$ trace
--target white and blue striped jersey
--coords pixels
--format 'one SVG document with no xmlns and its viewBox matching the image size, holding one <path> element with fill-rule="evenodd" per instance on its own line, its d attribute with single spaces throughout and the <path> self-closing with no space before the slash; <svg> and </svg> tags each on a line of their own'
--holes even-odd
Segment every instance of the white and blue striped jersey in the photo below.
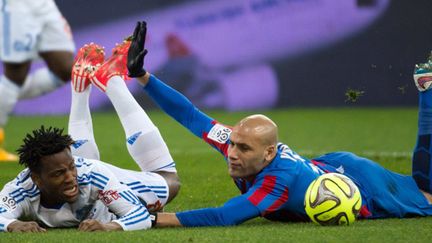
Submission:
<svg viewBox="0 0 432 243">
<path fill-rule="evenodd" d="M 158 211 L 165 205 L 169 193 L 167 184 L 163 177 L 157 174 L 149 172 L 139 172 L 122 169 L 100 161 L 74 157 L 77 170 L 77 177 L 80 193 L 77 201 L 71 204 L 66 203 L 57 208 L 45 208 L 40 203 L 40 192 L 37 186 L 32 181 L 29 170 L 25 169 L 12 181 L 6 184 L 0 193 L 0 231 L 7 231 L 7 226 L 12 222 L 18 219 L 35 221 L 47 227 L 77 227 L 84 219 L 95 219 L 103 223 L 115 222 L 121 225 L 124 230 L 131 230 L 146 229 L 151 227 L 149 211 Z"/>
</svg>

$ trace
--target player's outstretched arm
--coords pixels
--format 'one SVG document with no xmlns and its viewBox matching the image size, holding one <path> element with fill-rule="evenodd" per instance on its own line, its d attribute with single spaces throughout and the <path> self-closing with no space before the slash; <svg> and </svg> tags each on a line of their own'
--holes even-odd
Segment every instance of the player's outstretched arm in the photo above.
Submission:
<svg viewBox="0 0 432 243">
<path fill-rule="evenodd" d="M 147 30 L 146 23 L 144 22 L 138 22 L 133 35 L 131 45 L 128 52 L 128 60 L 127 65 L 130 78 L 135 76 L 144 87 L 144 89 L 148 94 L 165 112 L 191 131 L 197 136 L 201 138 L 204 132 L 207 132 L 213 125 L 213 119 L 200 111 L 184 96 L 164 83 L 153 75 L 145 71 L 143 67 L 144 63 L 144 58 L 147 53 L 145 46 L 145 38 Z"/>
<path fill-rule="evenodd" d="M 243 196 L 239 196 L 230 200 L 221 207 L 217 208 L 209 208 L 199 209 L 183 212 L 175 213 L 157 213 L 155 220 L 156 227 L 174 227 L 178 226 L 189 227 L 212 226 L 228 226 L 240 224 L 250 219 L 260 216 L 260 210 Z"/>
</svg>

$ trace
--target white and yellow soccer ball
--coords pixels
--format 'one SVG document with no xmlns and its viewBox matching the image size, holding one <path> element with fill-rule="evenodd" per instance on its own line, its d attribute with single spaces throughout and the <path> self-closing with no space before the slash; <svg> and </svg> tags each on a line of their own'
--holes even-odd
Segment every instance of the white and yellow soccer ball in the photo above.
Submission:
<svg viewBox="0 0 432 243">
<path fill-rule="evenodd" d="M 304 204 L 306 212 L 312 221 L 321 225 L 349 225 L 354 222 L 360 210 L 362 202 L 360 191 L 353 181 L 344 175 L 335 173 L 328 173 L 320 176 L 310 184 L 306 192 Z"/>
</svg>

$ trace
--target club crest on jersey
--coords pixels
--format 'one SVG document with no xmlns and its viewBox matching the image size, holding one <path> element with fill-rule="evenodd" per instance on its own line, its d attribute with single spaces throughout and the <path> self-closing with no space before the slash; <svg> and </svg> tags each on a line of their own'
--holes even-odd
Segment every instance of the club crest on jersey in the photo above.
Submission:
<svg viewBox="0 0 432 243">
<path fill-rule="evenodd" d="M 84 140 L 77 140 L 71 145 L 76 149 L 77 149 L 83 145 L 84 144 L 88 142 L 88 140 L 86 139 Z"/>
<path fill-rule="evenodd" d="M 7 196 L 3 196 L 0 201 L 0 207 L 2 207 L 9 211 L 16 209 L 16 201 L 11 197 Z"/>
<path fill-rule="evenodd" d="M 209 139 L 222 144 L 226 143 L 230 137 L 230 135 L 232 131 L 231 129 L 219 124 L 215 124 L 209 132 L 207 137 Z"/>
<path fill-rule="evenodd" d="M 141 130 L 140 132 L 138 132 L 134 134 L 128 138 L 127 137 L 127 142 L 131 145 L 133 145 L 136 141 L 138 137 L 142 134 Z"/>
<path fill-rule="evenodd" d="M 98 197 L 104 204 L 108 206 L 109 205 L 114 201 L 119 199 L 120 197 L 120 196 L 117 191 L 112 190 L 104 191 L 100 190 L 98 196 Z"/>
</svg>

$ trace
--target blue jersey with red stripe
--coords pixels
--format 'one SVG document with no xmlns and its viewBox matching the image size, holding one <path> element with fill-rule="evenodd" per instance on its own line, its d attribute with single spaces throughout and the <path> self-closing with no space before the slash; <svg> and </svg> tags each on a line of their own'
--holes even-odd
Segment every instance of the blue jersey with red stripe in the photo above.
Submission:
<svg viewBox="0 0 432 243">
<path fill-rule="evenodd" d="M 411 176 L 403 176 L 387 170 L 374 162 L 347 152 L 330 153 L 317 158 L 311 161 L 301 157 L 291 150 L 287 145 L 278 144 L 277 154 L 273 161 L 267 166 L 250 181 L 236 178 L 235 183 L 240 190 L 242 194 L 230 200 L 218 208 L 208 208 L 177 213 L 177 217 L 183 226 L 217 226 L 238 224 L 258 216 L 263 216 L 269 219 L 286 221 L 309 220 L 305 212 L 303 203 L 306 190 L 310 183 L 321 174 L 328 172 L 342 173 L 349 177 L 358 185 L 362 195 L 363 205 L 360 215 L 367 218 L 404 217 L 411 215 L 432 215 L 432 208 L 419 190 Z M 152 75 L 149 82 L 144 89 L 155 102 L 167 113 L 197 136 L 201 138 L 221 153 L 226 159 L 231 131 L 230 127 L 221 124 L 200 111 L 185 97 L 162 82 Z"/>
<path fill-rule="evenodd" d="M 278 144 L 277 154 L 273 161 L 259 173 L 255 177 L 251 182 L 238 178 L 234 179 L 236 185 L 243 194 L 230 200 L 221 207 L 195 210 L 177 213 L 177 216 L 183 226 L 197 226 L 228 225 L 237 224 L 258 216 L 263 216 L 273 219 L 296 220 L 308 220 L 304 207 L 304 198 L 305 192 L 310 183 L 323 172 L 308 160 L 301 157 L 284 144 Z M 231 132 L 230 127 L 221 124 L 200 111 L 187 99 L 182 95 L 169 87 L 152 75 L 149 82 L 144 89 L 155 102 L 168 114 L 196 135 L 220 152 L 226 160 L 228 147 L 230 143 L 229 136 Z"/>
</svg>

